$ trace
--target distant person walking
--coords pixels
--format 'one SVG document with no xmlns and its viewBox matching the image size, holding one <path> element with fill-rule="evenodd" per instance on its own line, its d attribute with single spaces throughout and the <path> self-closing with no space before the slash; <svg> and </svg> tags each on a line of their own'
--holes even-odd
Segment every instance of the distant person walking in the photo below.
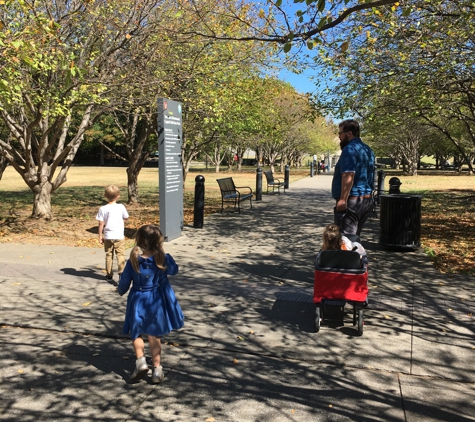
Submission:
<svg viewBox="0 0 475 422">
<path fill-rule="evenodd" d="M 178 267 L 171 255 L 165 253 L 163 248 L 164 236 L 156 225 L 146 225 L 139 228 L 136 234 L 136 245 L 132 251 L 124 271 L 121 276 L 117 291 L 121 296 L 128 292 L 131 282 L 132 286 L 128 296 L 123 333 L 130 334 L 136 356 L 135 370 L 130 377 L 130 381 L 140 380 L 146 376 L 149 369 L 145 357 L 143 335 L 147 334 L 151 351 L 153 368 L 152 373 L 152 383 L 158 383 L 164 378 L 163 369 L 161 365 L 161 342 L 160 337 L 167 334 L 171 331 L 183 327 L 184 323 L 184 316 L 167 276 L 178 274 Z"/>
<path fill-rule="evenodd" d="M 347 234 L 355 234 L 359 236 L 364 225 L 372 210 L 373 204 L 372 195 L 375 161 L 374 153 L 369 146 L 361 141 L 359 123 L 352 119 L 342 121 L 339 125 L 339 132 L 341 155 L 335 166 L 332 184 L 332 197 L 336 200 L 335 213 L 335 223 L 339 226 L 342 233 Z"/>
<path fill-rule="evenodd" d="M 104 249 L 106 254 L 106 280 L 113 281 L 113 257 L 115 252 L 117 259 L 119 278 L 125 266 L 125 251 L 124 228 L 124 220 L 128 219 L 129 215 L 124 205 L 116 202 L 120 196 L 120 191 L 118 187 L 114 185 L 110 185 L 105 188 L 105 194 L 108 204 L 100 207 L 95 219 L 99 221 L 98 233 L 99 231 L 99 242 L 104 245 Z"/>
</svg>

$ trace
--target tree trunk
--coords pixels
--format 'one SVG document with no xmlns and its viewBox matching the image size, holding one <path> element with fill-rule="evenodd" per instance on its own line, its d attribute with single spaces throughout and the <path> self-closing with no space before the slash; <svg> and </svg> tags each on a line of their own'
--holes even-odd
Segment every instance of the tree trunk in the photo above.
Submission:
<svg viewBox="0 0 475 422">
<path fill-rule="evenodd" d="M 257 161 L 256 166 L 257 168 L 263 165 L 263 151 L 262 146 L 258 145 L 255 149 L 256 161 Z"/>
<path fill-rule="evenodd" d="M 128 203 L 137 203 L 138 201 L 138 172 L 133 169 L 129 167 L 126 172 L 127 172 L 127 177 L 128 199 Z"/>
<path fill-rule="evenodd" d="M 220 169 L 220 165 L 222 160 L 220 146 L 218 143 L 215 143 L 214 150 L 214 154 L 215 172 L 218 173 L 219 173 Z"/>
<path fill-rule="evenodd" d="M 53 216 L 51 204 L 51 199 L 52 185 L 49 181 L 45 181 L 47 182 L 36 184 L 33 189 L 34 197 L 33 211 L 31 217 L 34 218 L 43 218 L 47 220 L 51 220 Z"/>
<path fill-rule="evenodd" d="M 0 155 L 0 179 L 1 181 L 4 172 L 8 164 L 8 162 L 6 158 L 2 155 L 1 157 Z"/>
</svg>

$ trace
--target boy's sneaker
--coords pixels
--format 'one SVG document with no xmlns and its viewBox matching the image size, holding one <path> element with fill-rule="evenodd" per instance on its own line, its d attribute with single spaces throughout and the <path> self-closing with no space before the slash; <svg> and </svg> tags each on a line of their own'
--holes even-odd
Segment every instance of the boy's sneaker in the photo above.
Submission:
<svg viewBox="0 0 475 422">
<path fill-rule="evenodd" d="M 113 276 L 112 275 L 108 275 L 108 273 L 105 277 L 106 281 L 111 281 L 113 280 Z"/>
<path fill-rule="evenodd" d="M 136 366 L 134 371 L 130 377 L 130 381 L 136 381 L 140 380 L 144 378 L 148 372 L 149 369 L 146 360 L 145 356 L 142 356 L 142 357 L 136 360 Z"/>
<path fill-rule="evenodd" d="M 156 384 L 163 380 L 164 377 L 162 365 L 157 367 L 153 367 L 152 376 L 152 383 Z"/>
</svg>

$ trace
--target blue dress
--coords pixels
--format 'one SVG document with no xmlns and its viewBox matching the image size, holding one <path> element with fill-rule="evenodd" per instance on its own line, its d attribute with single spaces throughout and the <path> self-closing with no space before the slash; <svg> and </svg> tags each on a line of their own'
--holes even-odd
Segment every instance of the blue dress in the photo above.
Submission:
<svg viewBox="0 0 475 422">
<path fill-rule="evenodd" d="M 135 272 L 129 259 L 119 281 L 118 291 L 120 295 L 126 294 L 132 282 L 132 287 L 128 296 L 125 320 L 123 330 L 123 334 L 130 334 L 132 341 L 142 334 L 152 335 L 158 337 L 168 334 L 172 330 L 184 327 L 184 316 L 167 276 L 178 274 L 178 266 L 170 255 L 166 253 L 166 267 L 165 271 L 158 268 L 155 263 L 153 257 L 145 258 L 138 256 L 140 273 Z"/>
</svg>

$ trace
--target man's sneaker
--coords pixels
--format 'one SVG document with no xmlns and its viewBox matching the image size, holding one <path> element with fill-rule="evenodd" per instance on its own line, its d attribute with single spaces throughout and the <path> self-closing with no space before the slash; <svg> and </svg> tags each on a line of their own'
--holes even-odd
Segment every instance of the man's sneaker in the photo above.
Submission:
<svg viewBox="0 0 475 422">
<path fill-rule="evenodd" d="M 130 381 L 136 381 L 140 380 L 144 378 L 148 372 L 148 365 L 147 365 L 145 356 L 142 356 L 142 357 L 136 360 L 136 366 L 134 371 L 130 378 Z"/>
<path fill-rule="evenodd" d="M 157 367 L 153 367 L 152 376 L 152 383 L 156 384 L 163 380 L 164 377 L 162 365 Z"/>
</svg>

